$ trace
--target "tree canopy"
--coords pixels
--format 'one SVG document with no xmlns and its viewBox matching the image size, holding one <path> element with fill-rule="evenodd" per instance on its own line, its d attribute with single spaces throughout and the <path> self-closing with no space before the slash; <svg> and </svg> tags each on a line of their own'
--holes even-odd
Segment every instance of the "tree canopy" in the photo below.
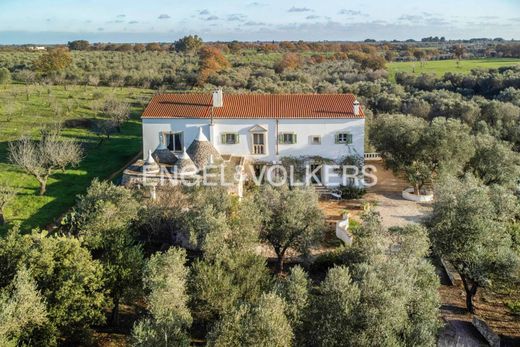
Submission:
<svg viewBox="0 0 520 347">
<path fill-rule="evenodd" d="M 455 119 L 435 118 L 430 124 L 423 119 L 411 116 L 399 115 L 389 115 L 376 118 L 370 132 L 370 141 L 382 155 L 386 166 L 397 174 L 404 174 L 415 189 L 415 193 L 419 194 L 422 187 L 426 184 L 431 184 L 435 175 L 441 172 L 460 173 L 468 161 L 472 158 L 474 151 L 474 141 L 468 126 Z"/>
<path fill-rule="evenodd" d="M 318 195 L 311 189 L 290 189 L 285 186 L 279 188 L 275 188 L 269 185 L 263 185 L 256 195 L 255 200 L 261 220 L 260 239 L 268 244 L 272 247 L 278 258 L 277 267 L 278 272 L 283 272 L 286 252 L 290 248 L 307 256 L 311 246 L 315 245 L 319 239 L 324 229 L 324 217 L 323 212 L 318 205 Z"/>
<path fill-rule="evenodd" d="M 466 293 L 466 304 L 469 311 L 474 314 L 473 299 L 480 287 L 488 287 L 494 283 L 510 280 L 519 265 L 519 259 L 512 241 L 510 230 L 512 223 L 519 211 L 517 198 L 508 190 L 498 186 L 487 187 L 470 175 L 461 181 L 453 177 L 446 177 L 435 186 L 436 198 L 433 208 L 433 213 L 429 222 L 430 230 L 430 236 L 435 252 L 454 265 L 462 279 Z"/>
</svg>

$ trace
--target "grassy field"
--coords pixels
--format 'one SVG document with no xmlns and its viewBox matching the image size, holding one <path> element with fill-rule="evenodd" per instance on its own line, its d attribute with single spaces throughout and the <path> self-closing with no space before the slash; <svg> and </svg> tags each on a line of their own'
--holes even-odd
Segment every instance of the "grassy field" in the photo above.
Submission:
<svg viewBox="0 0 520 347">
<path fill-rule="evenodd" d="M 424 73 L 433 73 L 439 76 L 441 76 L 448 72 L 468 73 L 473 69 L 484 69 L 497 68 L 505 66 L 518 65 L 520 64 L 520 59 L 506 58 L 488 58 L 484 59 L 461 60 L 459 63 L 457 60 L 450 60 L 428 61 L 422 63 L 418 62 L 393 62 L 386 65 L 389 73 L 390 79 L 394 81 L 396 72 L 407 72 L 419 74 Z"/>
<path fill-rule="evenodd" d="M 62 87 L 31 87 L 27 101 L 26 87 L 19 85 L 11 85 L 0 91 L 0 180 L 19 188 L 18 196 L 7 208 L 6 215 L 8 222 L 20 222 L 23 230 L 49 225 L 74 204 L 77 194 L 83 193 L 94 177 L 106 178 L 117 171 L 141 150 L 141 126 L 139 118 L 143 105 L 152 92 L 146 90 L 127 88 L 122 89 L 70 87 L 66 90 Z M 63 125 L 63 136 L 73 138 L 81 143 L 85 150 L 85 157 L 77 168 L 56 173 L 49 179 L 47 196 L 38 197 L 38 184 L 34 178 L 20 171 L 18 167 L 8 162 L 8 142 L 14 140 L 23 134 L 37 137 L 40 127 L 61 121 Z M 94 100 L 101 99 L 111 94 L 119 99 L 124 99 L 132 105 L 131 119 L 123 126 L 121 133 L 114 134 L 109 141 L 99 145 L 100 138 L 90 130 L 89 121 L 96 117 L 91 108 Z M 15 100 L 15 113 L 8 118 L 6 112 L 6 100 Z"/>
</svg>

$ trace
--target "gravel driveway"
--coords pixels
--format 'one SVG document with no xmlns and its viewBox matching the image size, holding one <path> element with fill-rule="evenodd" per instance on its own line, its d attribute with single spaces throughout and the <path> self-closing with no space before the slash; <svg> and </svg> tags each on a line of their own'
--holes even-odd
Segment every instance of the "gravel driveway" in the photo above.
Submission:
<svg viewBox="0 0 520 347">
<path fill-rule="evenodd" d="M 365 199 L 369 201 L 373 201 L 375 205 L 375 209 L 381 216 L 384 227 L 399 226 L 403 226 L 407 224 L 420 222 L 431 212 L 431 203 L 419 203 L 403 199 L 400 192 L 371 192 L 365 196 Z"/>
<path fill-rule="evenodd" d="M 402 226 L 407 224 L 420 222 L 431 210 L 431 203 L 419 203 L 403 199 L 401 195 L 402 191 L 410 185 L 400 177 L 393 176 L 393 173 L 385 169 L 382 162 L 375 162 L 368 162 L 376 168 L 375 173 L 378 179 L 377 183 L 375 186 L 368 189 L 368 193 L 364 198 L 368 201 L 372 202 L 376 205 L 375 208 L 380 214 L 385 227 L 398 226 Z"/>
</svg>

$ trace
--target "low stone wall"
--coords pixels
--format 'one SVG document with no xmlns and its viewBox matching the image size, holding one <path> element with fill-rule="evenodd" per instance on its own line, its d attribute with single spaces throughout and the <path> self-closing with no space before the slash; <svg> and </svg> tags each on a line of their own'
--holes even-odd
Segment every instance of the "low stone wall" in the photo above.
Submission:
<svg viewBox="0 0 520 347">
<path fill-rule="evenodd" d="M 451 285 L 453 286 L 457 284 L 457 283 L 461 281 L 461 277 L 460 276 L 451 263 L 447 261 L 440 257 L 440 261 L 445 270 Z"/>
<path fill-rule="evenodd" d="M 429 202 L 433 201 L 433 195 L 416 195 L 412 193 L 414 193 L 414 189 L 412 188 L 408 188 L 402 191 L 402 197 L 407 200 L 418 202 Z"/>
<path fill-rule="evenodd" d="M 500 336 L 495 333 L 487 324 L 485 321 L 478 317 L 479 316 L 474 315 L 472 319 L 472 323 L 482 336 L 487 340 L 491 347 L 500 347 L 501 343 L 501 341 Z"/>
<path fill-rule="evenodd" d="M 336 224 L 336 236 L 341 240 L 347 245 L 353 244 L 352 243 L 352 237 L 348 231 L 349 223 L 349 218 L 347 218 L 340 221 L 339 220 Z"/>
</svg>

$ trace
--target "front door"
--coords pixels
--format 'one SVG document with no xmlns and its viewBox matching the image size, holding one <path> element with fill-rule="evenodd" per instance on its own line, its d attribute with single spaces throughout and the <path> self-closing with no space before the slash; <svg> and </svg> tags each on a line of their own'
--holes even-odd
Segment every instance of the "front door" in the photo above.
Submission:
<svg viewBox="0 0 520 347">
<path fill-rule="evenodd" d="M 266 153 L 265 142 L 266 144 L 265 137 L 265 133 L 253 133 L 253 154 L 257 155 L 258 154 L 264 154 Z"/>
</svg>

